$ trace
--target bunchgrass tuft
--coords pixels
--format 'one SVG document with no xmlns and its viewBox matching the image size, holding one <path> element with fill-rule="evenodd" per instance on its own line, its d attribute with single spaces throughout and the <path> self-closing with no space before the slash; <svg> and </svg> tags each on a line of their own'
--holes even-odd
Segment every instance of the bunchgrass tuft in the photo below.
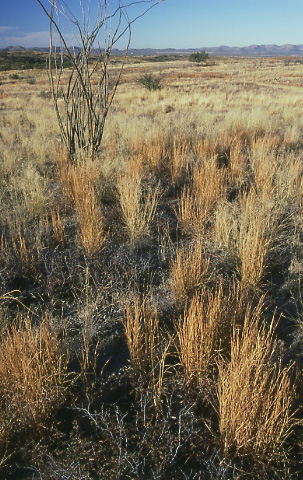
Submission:
<svg viewBox="0 0 303 480">
<path fill-rule="evenodd" d="M 34 327 L 31 321 L 28 317 L 21 322 L 19 327 L 14 326 L 8 329 L 0 341 L 0 407 L 1 411 L 0 434 L 0 442 L 5 444 L 11 436 L 28 429 L 38 430 L 47 424 L 53 410 L 59 407 L 66 395 L 68 383 L 67 367 L 68 355 L 62 351 L 55 332 L 50 329 L 46 318 L 39 327 Z"/>
<path fill-rule="evenodd" d="M 296 394 L 292 379 L 292 365 L 283 367 L 279 352 L 275 332 L 276 321 L 273 319 L 270 326 L 266 326 L 261 316 L 262 300 L 256 309 L 247 308 L 243 329 L 234 328 L 231 344 L 230 360 L 219 362 L 218 392 L 220 441 L 224 455 L 246 456 L 269 461 L 276 459 L 283 454 L 283 447 L 295 424 L 293 406 Z"/>
</svg>

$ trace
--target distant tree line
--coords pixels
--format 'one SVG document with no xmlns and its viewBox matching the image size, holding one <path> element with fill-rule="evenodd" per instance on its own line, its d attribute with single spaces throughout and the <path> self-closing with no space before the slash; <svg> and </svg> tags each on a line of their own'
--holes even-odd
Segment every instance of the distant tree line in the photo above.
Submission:
<svg viewBox="0 0 303 480">
<path fill-rule="evenodd" d="M 0 52 L 0 71 L 17 70 L 21 70 L 40 69 L 45 68 L 46 62 L 45 53 L 41 54 L 40 53 Z M 65 56 L 63 61 L 65 67 L 71 67 L 72 65 L 71 61 L 67 58 Z M 53 60 L 52 67 L 55 68 L 55 64 Z"/>
</svg>

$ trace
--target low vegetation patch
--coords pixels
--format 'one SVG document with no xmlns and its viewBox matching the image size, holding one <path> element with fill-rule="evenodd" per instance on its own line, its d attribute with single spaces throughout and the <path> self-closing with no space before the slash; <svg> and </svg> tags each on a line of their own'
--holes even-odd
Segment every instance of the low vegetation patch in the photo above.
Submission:
<svg viewBox="0 0 303 480">
<path fill-rule="evenodd" d="M 153 90 L 160 90 L 161 88 L 161 78 L 156 77 L 152 74 L 149 74 L 147 73 L 142 76 L 138 78 L 138 82 L 142 85 L 148 90 L 152 91 Z"/>
<path fill-rule="evenodd" d="M 209 56 L 205 51 L 198 51 L 200 52 L 196 52 L 189 55 L 189 60 L 196 63 L 204 63 L 208 60 Z"/>
</svg>

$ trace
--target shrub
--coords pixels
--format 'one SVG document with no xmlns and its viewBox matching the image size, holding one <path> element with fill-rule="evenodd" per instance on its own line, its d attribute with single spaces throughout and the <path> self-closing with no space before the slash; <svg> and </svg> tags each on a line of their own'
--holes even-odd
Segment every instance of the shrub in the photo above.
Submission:
<svg viewBox="0 0 303 480">
<path fill-rule="evenodd" d="M 204 63 L 209 57 L 209 56 L 205 51 L 202 51 L 193 53 L 189 56 L 189 60 L 193 62 L 200 63 Z"/>
<path fill-rule="evenodd" d="M 157 77 L 147 73 L 142 76 L 138 78 L 138 82 L 143 85 L 146 89 L 150 91 L 155 90 L 160 90 L 161 88 L 161 78 Z"/>
</svg>

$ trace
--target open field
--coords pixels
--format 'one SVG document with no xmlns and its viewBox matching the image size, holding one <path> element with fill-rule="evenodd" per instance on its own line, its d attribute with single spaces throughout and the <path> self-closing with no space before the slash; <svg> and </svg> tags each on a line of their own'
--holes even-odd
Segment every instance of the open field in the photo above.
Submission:
<svg viewBox="0 0 303 480">
<path fill-rule="evenodd" d="M 82 158 L 72 164 L 63 148 L 49 89 L 47 73 L 42 69 L 0 71 L 0 478 L 7 479 L 197 479 L 298 479 L 303 477 L 303 381 L 303 306 L 301 286 L 303 271 L 303 64 L 297 58 L 211 58 L 205 67 L 190 62 L 185 58 L 163 61 L 131 57 L 127 61 L 106 125 L 101 148 L 94 162 Z M 149 91 L 137 80 L 147 73 L 161 80 L 161 89 Z M 117 57 L 112 60 L 111 72 L 114 76 L 122 61 Z"/>
</svg>

